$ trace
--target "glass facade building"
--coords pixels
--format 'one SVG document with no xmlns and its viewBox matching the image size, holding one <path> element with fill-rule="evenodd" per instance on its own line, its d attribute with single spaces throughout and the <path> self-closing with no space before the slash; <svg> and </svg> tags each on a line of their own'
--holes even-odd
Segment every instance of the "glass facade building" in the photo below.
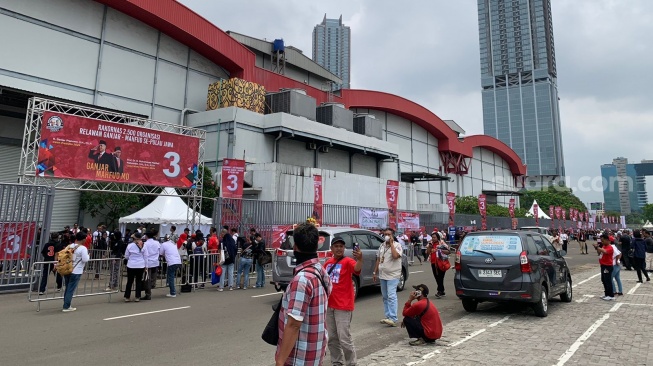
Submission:
<svg viewBox="0 0 653 366">
<path fill-rule="evenodd" d="M 527 166 L 528 177 L 542 176 L 563 177 L 565 173 L 558 103 L 557 79 L 550 0 L 478 0 L 478 12 L 484 133 L 494 137 L 510 146 L 521 158 Z"/>
<path fill-rule="evenodd" d="M 335 85 L 333 89 L 350 88 L 350 70 L 351 64 L 350 60 L 351 38 L 351 34 L 350 27 L 343 25 L 341 15 L 339 19 L 326 19 L 326 13 L 322 22 L 314 27 L 312 41 L 312 53 L 313 61 L 320 65 L 343 80 L 343 85 Z"/>
<path fill-rule="evenodd" d="M 634 212 L 641 212 L 643 206 L 648 203 L 646 188 L 646 176 L 653 175 L 653 162 L 649 161 L 643 161 L 638 164 L 629 164 L 627 159 L 622 157 L 614 158 L 612 164 L 607 164 L 601 165 L 601 174 L 603 183 L 604 207 L 606 211 L 620 212 L 625 215 Z"/>
</svg>

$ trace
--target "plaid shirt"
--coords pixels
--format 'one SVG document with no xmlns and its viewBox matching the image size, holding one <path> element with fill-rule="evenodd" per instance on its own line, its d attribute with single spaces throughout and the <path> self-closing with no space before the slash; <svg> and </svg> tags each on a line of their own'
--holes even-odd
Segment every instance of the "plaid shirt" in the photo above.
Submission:
<svg viewBox="0 0 653 366">
<path fill-rule="evenodd" d="M 319 273 L 331 293 L 331 283 L 317 258 L 304 262 L 295 268 L 294 275 L 283 296 L 282 306 L 278 323 L 279 329 L 279 342 L 277 348 L 277 356 L 280 350 L 284 333 L 284 329 L 287 323 L 287 316 L 291 316 L 295 319 L 302 322 L 297 340 L 284 365 L 307 366 L 321 366 L 326 350 L 328 336 L 326 326 L 326 314 L 328 302 L 328 295 L 319 279 L 309 272 Z"/>
</svg>

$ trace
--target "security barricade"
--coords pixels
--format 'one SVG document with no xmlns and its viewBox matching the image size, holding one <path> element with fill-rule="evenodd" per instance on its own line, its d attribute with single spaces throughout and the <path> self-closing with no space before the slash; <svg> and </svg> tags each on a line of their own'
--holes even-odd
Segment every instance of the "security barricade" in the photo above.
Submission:
<svg viewBox="0 0 653 366">
<path fill-rule="evenodd" d="M 188 264 L 185 269 L 184 276 L 185 278 L 183 282 L 193 286 L 193 289 L 204 288 L 207 284 L 210 286 L 212 281 L 211 280 L 212 273 L 216 268 L 219 262 L 219 253 L 211 253 L 209 254 L 192 254 L 188 256 Z M 222 281 L 222 276 L 227 275 L 223 272 L 221 279 Z"/>
<path fill-rule="evenodd" d="M 118 281 L 117 274 L 121 273 L 122 261 L 118 259 L 110 258 L 104 259 L 92 259 L 87 262 L 86 267 L 75 292 L 73 298 L 103 295 L 108 295 L 108 301 L 111 302 L 111 295 L 119 292 Z M 37 302 L 37 311 L 40 311 L 41 302 L 46 301 L 59 300 L 63 300 L 65 289 L 65 279 L 54 270 L 55 261 L 49 262 L 34 262 L 29 272 L 30 280 L 34 285 L 29 287 L 28 298 L 29 302 Z M 97 274 L 94 270 L 88 270 L 89 265 L 93 268 L 101 268 Z"/>
</svg>

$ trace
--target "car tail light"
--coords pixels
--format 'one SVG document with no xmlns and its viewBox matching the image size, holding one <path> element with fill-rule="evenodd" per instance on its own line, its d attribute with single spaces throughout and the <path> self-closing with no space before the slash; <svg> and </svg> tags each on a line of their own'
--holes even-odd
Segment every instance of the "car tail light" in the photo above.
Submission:
<svg viewBox="0 0 653 366">
<path fill-rule="evenodd" d="M 520 262 L 521 272 L 524 273 L 530 273 L 531 271 L 531 266 L 528 259 L 526 251 L 522 251 L 520 255 Z"/>
<path fill-rule="evenodd" d="M 454 267 L 456 271 L 460 271 L 461 267 L 461 253 L 458 249 L 458 251 L 456 251 L 456 258 Z"/>
<path fill-rule="evenodd" d="M 463 295 L 464 293 L 464 291 L 462 290 L 456 290 L 456 294 L 459 295 Z"/>
<path fill-rule="evenodd" d="M 331 258 L 333 255 L 334 254 L 330 251 L 318 251 L 318 258 Z"/>
<path fill-rule="evenodd" d="M 521 294 L 520 297 L 526 299 L 530 299 L 533 297 L 529 294 Z"/>
<path fill-rule="evenodd" d="M 287 255 L 287 252 L 286 251 L 281 249 L 277 249 L 276 252 L 276 256 L 279 257 L 283 257 Z"/>
</svg>

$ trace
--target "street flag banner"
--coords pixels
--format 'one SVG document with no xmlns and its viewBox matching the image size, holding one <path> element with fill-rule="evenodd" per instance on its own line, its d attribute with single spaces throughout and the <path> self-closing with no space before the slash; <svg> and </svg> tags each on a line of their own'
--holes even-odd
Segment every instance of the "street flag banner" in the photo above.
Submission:
<svg viewBox="0 0 653 366">
<path fill-rule="evenodd" d="M 487 220 L 486 216 L 487 212 L 486 201 L 486 195 L 481 193 L 478 197 L 478 204 L 479 212 L 481 216 L 481 230 L 487 230 Z"/>
<path fill-rule="evenodd" d="M 359 211 L 359 225 L 361 228 L 372 229 L 384 229 L 388 227 L 388 220 L 389 214 L 388 210 L 379 210 L 360 208 Z"/>
<path fill-rule="evenodd" d="M 0 261 L 9 260 L 16 260 L 28 258 L 31 250 L 32 245 L 38 244 L 35 241 L 37 231 L 35 222 L 0 222 Z M 55 253 L 48 253 L 48 255 L 53 254 Z"/>
<path fill-rule="evenodd" d="M 220 193 L 223 198 L 230 198 L 241 199 L 243 195 L 243 185 L 245 169 L 245 160 L 229 159 L 224 159 L 223 161 Z"/>
<path fill-rule="evenodd" d="M 314 175 L 314 204 L 312 216 L 317 222 L 320 226 L 322 224 L 323 212 L 323 204 L 322 175 Z"/>
<path fill-rule="evenodd" d="M 387 180 L 386 189 L 386 197 L 389 214 L 389 227 L 396 230 L 398 198 L 399 182 L 392 180 Z"/>
<path fill-rule="evenodd" d="M 106 121 L 56 112 L 47 111 L 43 113 L 36 174 L 42 177 L 75 179 L 76 180 L 114 182 L 169 187 L 192 188 L 197 180 L 198 172 L 199 138 L 144 128 L 127 124 Z"/>
<path fill-rule="evenodd" d="M 511 218 L 515 218 L 515 199 L 513 198 L 512 197 L 509 201 L 509 214 Z"/>
<path fill-rule="evenodd" d="M 550 205 L 549 208 L 549 217 L 551 218 L 550 222 L 550 226 L 552 230 L 554 227 L 554 223 L 555 215 L 554 217 L 555 207 L 552 205 Z"/>
<path fill-rule="evenodd" d="M 455 193 L 453 192 L 447 192 L 446 197 L 447 204 L 449 211 L 449 217 L 448 222 L 449 226 L 453 226 L 454 225 L 455 211 Z"/>
<path fill-rule="evenodd" d="M 420 217 L 419 213 L 413 212 L 405 212 L 403 211 L 398 213 L 398 229 L 409 229 L 418 230 L 420 227 Z"/>
</svg>

